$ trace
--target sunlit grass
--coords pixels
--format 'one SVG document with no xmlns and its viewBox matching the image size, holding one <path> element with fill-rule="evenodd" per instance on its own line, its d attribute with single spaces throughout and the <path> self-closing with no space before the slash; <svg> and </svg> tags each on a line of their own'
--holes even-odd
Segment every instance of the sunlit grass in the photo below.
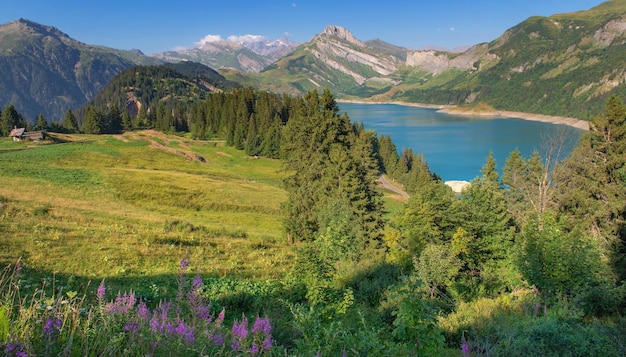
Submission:
<svg viewBox="0 0 626 357">
<path fill-rule="evenodd" d="M 154 145 L 155 132 L 140 132 L 119 136 L 64 136 L 69 143 L 42 146 L 18 151 L 0 152 L 0 195 L 2 202 L 0 209 L 0 262 L 10 263 L 21 257 L 24 265 L 37 270 L 94 279 L 109 277 L 136 279 L 173 274 L 172 268 L 184 256 L 188 256 L 203 274 L 219 277 L 262 279 L 279 277 L 291 270 L 293 253 L 283 234 L 279 205 L 286 199 L 286 192 L 281 188 L 282 172 L 278 160 L 248 158 L 244 153 L 218 144 L 159 134 L 158 142 L 174 150 L 168 151 Z M 10 146 L 5 138 L 0 146 Z"/>
</svg>

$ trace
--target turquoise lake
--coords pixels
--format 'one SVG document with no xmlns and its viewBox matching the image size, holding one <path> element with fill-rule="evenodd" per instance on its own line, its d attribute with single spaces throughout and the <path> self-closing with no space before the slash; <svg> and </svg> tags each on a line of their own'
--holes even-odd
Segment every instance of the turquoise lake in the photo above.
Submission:
<svg viewBox="0 0 626 357">
<path fill-rule="evenodd" d="M 491 118 L 449 115 L 440 113 L 435 109 L 420 108 L 391 104 L 370 104 L 338 103 L 341 112 L 346 112 L 353 122 L 362 122 L 365 128 L 390 136 L 400 153 L 405 148 L 411 148 L 414 153 L 423 154 L 431 170 L 445 180 L 471 180 L 480 175 L 480 171 L 491 149 L 500 172 L 510 152 L 517 148 L 526 159 L 536 150 L 543 154 L 542 143 L 564 131 L 567 137 L 565 154 L 568 155 L 584 131 L 569 126 L 512 118 Z"/>
</svg>

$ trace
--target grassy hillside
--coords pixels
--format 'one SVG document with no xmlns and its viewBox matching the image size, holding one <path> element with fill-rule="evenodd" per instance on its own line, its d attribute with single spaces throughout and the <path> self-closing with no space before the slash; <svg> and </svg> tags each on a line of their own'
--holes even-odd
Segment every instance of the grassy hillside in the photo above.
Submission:
<svg viewBox="0 0 626 357">
<path fill-rule="evenodd" d="M 281 276 L 291 268 L 292 252 L 283 242 L 279 208 L 286 196 L 282 188 L 281 169 L 278 161 L 262 158 L 254 159 L 219 142 L 203 142 L 147 131 L 114 136 L 55 136 L 55 140 L 67 142 L 53 145 L 42 145 L 31 148 L 4 139 L 0 141 L 0 235 L 0 261 L 4 264 L 13 263 L 21 256 L 24 265 L 36 270 L 97 280 L 105 278 L 137 284 L 137 278 L 170 275 L 174 273 L 181 258 L 187 255 L 199 271 L 207 275 L 257 279 Z M 144 285 L 132 287 L 141 291 L 154 282 L 146 281 Z"/>
</svg>

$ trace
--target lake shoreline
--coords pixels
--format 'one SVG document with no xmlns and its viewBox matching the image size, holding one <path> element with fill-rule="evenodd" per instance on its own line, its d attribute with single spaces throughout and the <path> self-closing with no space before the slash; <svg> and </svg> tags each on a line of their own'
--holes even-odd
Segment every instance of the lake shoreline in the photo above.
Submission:
<svg viewBox="0 0 626 357">
<path fill-rule="evenodd" d="M 531 113 L 508 111 L 470 111 L 459 109 L 459 107 L 452 105 L 438 105 L 406 102 L 382 101 L 378 102 L 359 100 L 349 100 L 337 99 L 337 103 L 372 104 L 392 104 L 404 106 L 432 109 L 438 109 L 437 112 L 452 115 L 457 115 L 490 118 L 514 118 L 533 121 L 537 121 L 560 125 L 567 125 L 579 129 L 589 131 L 589 122 L 584 120 L 568 117 L 547 115 Z"/>
</svg>

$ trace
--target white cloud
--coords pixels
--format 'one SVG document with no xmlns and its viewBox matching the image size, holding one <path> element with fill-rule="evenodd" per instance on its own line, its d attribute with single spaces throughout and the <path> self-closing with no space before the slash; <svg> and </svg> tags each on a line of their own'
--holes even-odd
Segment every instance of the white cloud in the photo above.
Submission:
<svg viewBox="0 0 626 357">
<path fill-rule="evenodd" d="M 295 2 L 294 2 L 290 5 L 294 8 L 297 6 Z"/>
<path fill-rule="evenodd" d="M 187 48 L 183 46 L 177 46 L 172 49 L 174 51 L 182 51 L 187 50 Z"/>
<path fill-rule="evenodd" d="M 212 42 L 222 41 L 222 39 L 220 35 L 216 35 L 208 34 L 199 41 L 198 42 L 194 42 L 194 45 L 197 47 L 202 47 L 204 44 Z"/>
<path fill-rule="evenodd" d="M 455 27 L 450 27 L 449 31 L 450 30 L 452 32 L 456 31 L 455 30 Z"/>
<path fill-rule="evenodd" d="M 267 39 L 265 36 L 248 34 L 246 35 L 238 36 L 234 35 L 228 36 L 227 40 L 231 42 L 238 43 L 243 43 L 256 42 L 263 41 Z"/>
</svg>

